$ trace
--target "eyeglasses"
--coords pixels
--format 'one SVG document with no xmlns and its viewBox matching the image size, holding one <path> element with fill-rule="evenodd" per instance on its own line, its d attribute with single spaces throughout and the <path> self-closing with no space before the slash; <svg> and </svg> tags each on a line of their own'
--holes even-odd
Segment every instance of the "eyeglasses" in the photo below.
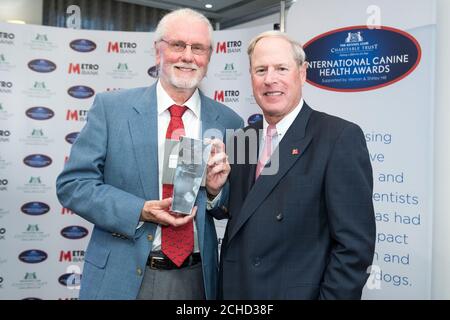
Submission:
<svg viewBox="0 0 450 320">
<path fill-rule="evenodd" d="M 207 47 L 201 44 L 189 44 L 182 41 L 169 41 L 162 39 L 159 40 L 162 41 L 168 44 L 170 49 L 171 50 L 175 52 L 184 52 L 184 51 L 188 45 L 191 46 L 191 50 L 193 54 L 198 55 L 204 55 L 208 53 L 211 49 L 211 47 Z"/>
</svg>

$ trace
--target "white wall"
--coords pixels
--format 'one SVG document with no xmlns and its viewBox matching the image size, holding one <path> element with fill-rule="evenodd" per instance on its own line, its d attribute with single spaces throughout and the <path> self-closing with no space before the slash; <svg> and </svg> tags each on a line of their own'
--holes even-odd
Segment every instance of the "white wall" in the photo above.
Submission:
<svg viewBox="0 0 450 320">
<path fill-rule="evenodd" d="M 29 24 L 42 25 L 43 0 L 0 0 L 0 21 L 5 22 L 8 20 L 22 20 Z"/>
<path fill-rule="evenodd" d="M 449 79 L 450 69 L 449 56 L 450 58 L 450 39 L 448 36 L 450 33 L 450 1 L 446 0 L 437 0 L 437 32 L 436 89 L 435 132 L 435 172 L 434 176 L 435 180 L 434 189 L 435 196 L 434 201 L 433 257 L 432 294 L 432 299 L 450 299 L 450 182 L 450 113 L 450 83 Z"/>
</svg>

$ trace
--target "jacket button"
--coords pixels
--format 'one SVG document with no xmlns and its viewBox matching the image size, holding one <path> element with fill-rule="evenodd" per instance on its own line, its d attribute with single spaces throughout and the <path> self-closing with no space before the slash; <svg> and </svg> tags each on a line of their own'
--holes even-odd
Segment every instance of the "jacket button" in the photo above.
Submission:
<svg viewBox="0 0 450 320">
<path fill-rule="evenodd" d="M 253 262 L 253 266 L 255 267 L 259 267 L 261 264 L 261 259 L 258 257 L 254 259 Z"/>
<path fill-rule="evenodd" d="M 136 270 L 137 274 L 140 276 L 142 276 L 142 270 L 139 266 Z"/>
<path fill-rule="evenodd" d="M 153 235 L 152 234 L 148 234 L 147 237 L 148 241 L 153 241 Z"/>
<path fill-rule="evenodd" d="M 283 214 L 282 213 L 278 213 L 276 217 L 277 221 L 279 221 L 283 220 Z"/>
</svg>

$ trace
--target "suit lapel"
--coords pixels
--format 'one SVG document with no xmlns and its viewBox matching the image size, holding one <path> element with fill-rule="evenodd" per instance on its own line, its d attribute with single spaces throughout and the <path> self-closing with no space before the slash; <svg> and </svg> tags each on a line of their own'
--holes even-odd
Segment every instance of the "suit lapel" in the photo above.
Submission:
<svg viewBox="0 0 450 320">
<path fill-rule="evenodd" d="M 136 159 L 142 187 L 143 188 L 146 199 L 159 199 L 158 172 L 158 153 L 154 151 L 158 149 L 158 132 L 157 109 L 156 84 L 146 89 L 142 96 L 134 103 L 133 107 L 136 112 L 129 118 L 128 122 Z"/>
<path fill-rule="evenodd" d="M 248 219 L 253 215 L 256 210 L 267 197 L 273 189 L 289 170 L 301 157 L 311 141 L 313 136 L 306 134 L 306 127 L 312 111 L 305 103 L 302 108 L 299 114 L 290 127 L 283 138 L 278 147 L 279 159 L 279 167 L 277 172 L 272 175 L 261 175 L 250 190 L 246 197 L 241 209 L 236 217 L 236 221 L 232 225 L 228 242 L 232 239 Z M 249 168 L 256 169 L 255 165 Z M 253 172 L 253 178 L 255 173 Z"/>
<path fill-rule="evenodd" d="M 245 142 L 245 158 L 244 163 L 238 162 L 239 154 L 241 151 L 239 150 L 238 143 L 235 138 L 234 145 L 234 156 L 231 158 L 234 163 L 231 167 L 230 182 L 231 180 L 234 188 L 238 185 L 234 191 L 245 196 L 244 200 L 252 189 L 255 183 L 256 165 L 253 155 L 250 155 L 251 145 L 253 143 L 251 138 Z M 256 138 L 257 144 L 256 151 L 256 155 L 259 154 L 259 140 L 260 134 L 263 128 L 263 122 L 259 121 L 258 123 L 252 124 L 244 129 L 244 131 L 253 130 L 256 132 Z M 227 228 L 230 230 L 234 230 L 236 224 L 240 222 L 239 216 L 243 210 L 233 211 L 229 213 L 233 216 L 227 223 Z"/>
<path fill-rule="evenodd" d="M 205 97 L 201 91 L 199 91 L 200 95 L 201 103 L 201 110 L 200 114 L 201 126 L 201 132 L 200 139 L 210 138 L 213 136 L 219 138 L 223 135 L 225 130 L 221 123 L 220 124 L 219 114 L 217 110 L 217 106 L 211 104 L 209 100 Z M 196 202 L 198 207 L 196 218 L 196 225 L 198 230 L 199 244 L 201 251 L 204 246 L 205 226 L 205 215 L 206 211 L 205 207 L 206 199 L 206 193 L 205 188 L 200 188 L 197 198 Z"/>
<path fill-rule="evenodd" d="M 241 171 L 240 174 L 241 174 L 245 177 L 247 177 L 247 183 L 244 189 L 244 191 L 247 195 L 249 193 L 255 182 L 256 168 L 257 164 L 252 162 L 254 162 L 255 161 L 250 161 L 251 156 L 249 154 L 249 158 L 247 162 L 241 167 Z M 263 124 L 262 121 L 255 123 L 255 125 L 250 125 L 249 130 L 255 130 L 256 133 L 257 145 L 256 155 L 258 155 L 260 146 L 259 145 L 260 138 L 260 134 L 263 128 Z M 250 149 L 250 145 L 247 144 L 245 149 L 248 155 L 248 149 L 249 151 Z"/>
<path fill-rule="evenodd" d="M 200 95 L 201 103 L 201 126 L 202 130 L 200 139 L 211 138 L 212 135 L 217 138 L 221 138 L 218 136 L 219 132 L 221 137 L 225 132 L 225 128 L 222 125 L 219 119 L 219 113 L 216 106 L 211 104 L 211 103 L 204 95 L 201 91 L 199 91 Z"/>
</svg>

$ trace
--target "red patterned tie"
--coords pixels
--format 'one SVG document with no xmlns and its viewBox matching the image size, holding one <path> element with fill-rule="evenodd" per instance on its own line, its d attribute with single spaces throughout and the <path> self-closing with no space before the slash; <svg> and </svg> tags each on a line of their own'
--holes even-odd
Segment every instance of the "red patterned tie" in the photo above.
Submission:
<svg viewBox="0 0 450 320">
<path fill-rule="evenodd" d="M 272 154 L 272 139 L 277 133 L 276 126 L 274 125 L 269 125 L 267 128 L 267 132 L 266 132 L 264 148 L 263 147 L 262 153 L 259 160 L 258 161 L 256 171 L 256 176 L 255 180 L 257 180 L 262 171 L 266 165 Z"/>
<path fill-rule="evenodd" d="M 164 254 L 174 262 L 177 266 L 181 266 L 187 257 L 192 253 L 194 246 L 193 222 L 192 221 L 182 226 L 178 227 L 168 226 L 162 228 L 162 242 L 161 247 Z M 187 109 L 185 106 L 172 105 L 169 109 L 171 117 L 166 134 L 166 139 L 177 140 L 185 134 L 182 116 Z M 162 199 L 172 197 L 173 193 L 173 185 L 169 184 L 163 184 Z"/>
</svg>

